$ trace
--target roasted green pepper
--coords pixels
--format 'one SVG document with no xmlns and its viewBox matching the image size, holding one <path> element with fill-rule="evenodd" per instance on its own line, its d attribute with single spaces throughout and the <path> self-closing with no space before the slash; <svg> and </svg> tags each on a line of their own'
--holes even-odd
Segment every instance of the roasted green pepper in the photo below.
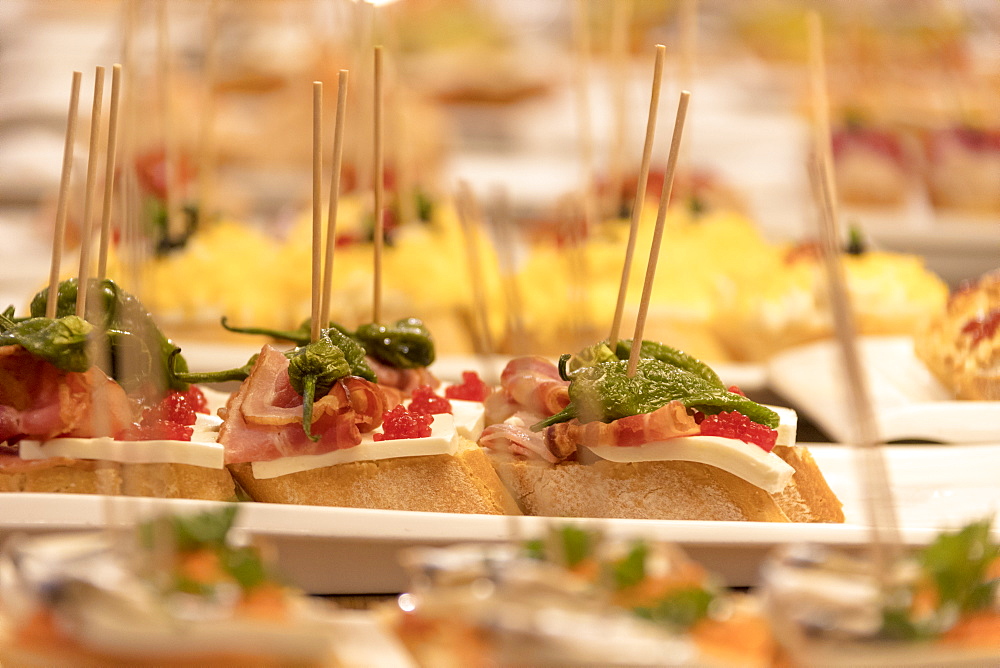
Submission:
<svg viewBox="0 0 1000 668">
<path fill-rule="evenodd" d="M 112 344 L 111 367 L 107 372 L 126 389 L 151 386 L 158 387 L 165 381 L 170 389 L 187 390 L 187 383 L 170 374 L 170 361 L 177 348 L 159 329 L 148 312 L 138 299 L 109 279 L 90 281 L 87 320 L 102 331 L 107 332 Z M 58 290 L 56 316 L 64 317 L 75 314 L 78 287 L 76 278 L 60 282 Z M 45 316 L 48 294 L 46 289 L 36 294 L 31 303 L 30 310 L 32 317 Z M 134 352 L 137 348 L 147 352 L 138 357 L 139 368 L 131 368 L 124 354 L 126 350 Z M 180 372 L 187 372 L 187 362 L 178 354 L 172 365 Z M 95 322 L 96 314 L 100 314 L 100 322 Z"/>
<path fill-rule="evenodd" d="M 658 342 L 643 339 L 640 349 L 640 358 L 656 359 L 694 374 L 716 386 L 725 389 L 724 385 L 714 370 L 704 363 L 688 354 L 680 350 Z M 632 340 L 618 340 L 616 347 L 616 354 L 619 359 L 628 360 L 631 354 Z"/>
<path fill-rule="evenodd" d="M 404 318 L 391 325 L 366 324 L 361 326 L 353 333 L 337 323 L 329 322 L 329 329 L 351 338 L 362 347 L 362 357 L 366 354 L 389 366 L 407 369 L 424 367 L 431 364 L 435 357 L 434 344 L 430 333 L 420 320 L 415 318 Z M 311 319 L 307 319 L 295 330 L 286 330 L 252 327 L 236 327 L 229 324 L 227 318 L 223 317 L 221 323 L 226 330 L 238 333 L 256 334 L 293 342 L 298 346 L 307 345 L 311 339 Z M 353 368 L 357 366 L 348 351 L 335 339 L 335 343 L 342 348 Z"/>
<path fill-rule="evenodd" d="M 652 412 L 674 400 L 706 414 L 714 414 L 724 411 L 737 411 L 754 421 L 772 428 L 778 427 L 779 418 L 776 413 L 740 395 L 729 392 L 697 375 L 657 359 L 640 359 L 634 377 L 627 376 L 628 360 L 609 361 L 582 368 L 573 375 L 569 388 L 570 402 L 564 410 L 534 425 L 531 429 L 538 431 L 550 425 L 576 418 L 583 423 L 598 421 L 608 422 L 620 418 Z"/>
<path fill-rule="evenodd" d="M 20 345 L 32 354 L 45 360 L 63 371 L 74 372 L 85 372 L 91 366 L 87 351 L 88 338 L 94 328 L 91 324 L 74 315 L 53 319 L 38 317 L 16 322 L 9 318 L 6 312 L 0 316 L 0 346 L 13 345 Z"/>
<path fill-rule="evenodd" d="M 316 396 L 325 396 L 333 386 L 335 381 L 350 374 L 351 370 L 342 350 L 333 343 L 328 336 L 321 336 L 317 341 L 291 351 L 288 372 L 291 386 L 303 399 L 303 428 L 307 436 L 314 441 L 318 441 L 320 437 L 312 434 L 311 429 L 313 406 Z"/>
<path fill-rule="evenodd" d="M 574 373 L 582 368 L 593 366 L 598 363 L 616 360 L 628 360 L 631 354 L 632 340 L 619 340 L 613 351 L 605 341 L 588 347 L 575 354 L 562 355 L 559 360 L 559 373 L 564 380 L 571 380 Z M 643 340 L 640 350 L 640 358 L 656 359 L 694 374 L 721 388 L 726 389 L 718 376 L 708 365 L 680 350 L 655 341 Z"/>
<path fill-rule="evenodd" d="M 425 367 L 433 363 L 435 356 L 434 344 L 431 335 L 421 320 L 414 318 L 405 318 L 397 321 L 394 325 L 388 326 L 373 323 L 360 326 L 354 336 L 372 357 L 390 366 L 405 369 Z"/>
<path fill-rule="evenodd" d="M 227 317 L 223 316 L 221 320 L 222 327 L 228 331 L 239 333 L 269 336 L 276 339 L 290 341 L 299 346 L 307 345 L 311 339 L 311 319 L 307 319 L 297 328 L 293 330 L 283 330 L 254 327 L 237 327 L 229 325 Z"/>
</svg>

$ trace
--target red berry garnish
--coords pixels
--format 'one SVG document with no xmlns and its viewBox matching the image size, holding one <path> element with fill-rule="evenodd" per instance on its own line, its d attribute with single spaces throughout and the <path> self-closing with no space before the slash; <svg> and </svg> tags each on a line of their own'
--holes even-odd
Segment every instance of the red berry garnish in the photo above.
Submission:
<svg viewBox="0 0 1000 668">
<path fill-rule="evenodd" d="M 142 424 L 142 436 L 137 440 L 167 440 L 190 441 L 193 431 L 192 427 L 170 421 L 158 419 L 152 420 L 144 420 Z"/>
<path fill-rule="evenodd" d="M 445 389 L 445 396 L 450 399 L 473 401 L 483 402 L 490 394 L 490 388 L 479 376 L 475 371 L 464 371 L 462 374 L 462 383 L 458 385 L 454 385 L 450 386 Z"/>
<path fill-rule="evenodd" d="M 706 416 L 700 425 L 702 435 L 711 436 L 717 436 L 736 439 L 757 445 L 766 452 L 770 452 L 776 444 L 778 434 L 776 430 L 755 422 L 738 412 L 722 412 L 715 415 Z"/>
<path fill-rule="evenodd" d="M 185 393 L 190 404 L 195 413 L 208 414 L 210 413 L 207 399 L 201 389 L 192 384 Z"/>
<path fill-rule="evenodd" d="M 376 433 L 373 437 L 375 441 L 427 437 L 431 435 L 431 425 L 433 418 L 431 414 L 415 413 L 408 411 L 403 405 L 399 405 L 383 414 L 383 427 L 384 433 L 380 434 Z"/>
<path fill-rule="evenodd" d="M 196 415 L 187 393 L 171 390 L 164 397 L 159 404 L 148 409 L 143 418 L 143 423 L 155 420 L 160 420 L 173 422 L 183 425 L 193 425 L 196 420 Z"/>
<path fill-rule="evenodd" d="M 736 394 L 744 397 L 748 396 L 736 385 L 732 385 L 727 388 L 730 393 Z"/>
<path fill-rule="evenodd" d="M 413 390 L 411 400 L 408 409 L 411 413 L 420 413 L 428 415 L 453 412 L 449 400 L 435 394 L 432 388 L 428 385 L 420 385 Z"/>
</svg>

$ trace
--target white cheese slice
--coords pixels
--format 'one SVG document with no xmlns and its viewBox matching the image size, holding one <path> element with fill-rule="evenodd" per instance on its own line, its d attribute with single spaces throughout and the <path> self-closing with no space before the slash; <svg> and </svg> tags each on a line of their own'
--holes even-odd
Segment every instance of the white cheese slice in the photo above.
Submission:
<svg viewBox="0 0 1000 668">
<path fill-rule="evenodd" d="M 622 463 L 649 461 L 688 461 L 710 465 L 733 474 L 770 493 L 777 493 L 786 487 L 794 473 L 794 469 L 777 455 L 765 451 L 758 446 L 740 440 L 714 436 L 694 435 L 647 443 L 633 447 L 611 446 L 579 446 L 580 458 L 582 463 L 591 463 L 599 459 Z M 794 445 L 797 423 L 797 415 L 794 410 L 781 407 L 769 407 L 779 413 L 780 421 L 776 445 Z"/>
<path fill-rule="evenodd" d="M 597 459 L 626 463 L 648 461 L 689 461 L 713 466 L 733 474 L 770 493 L 780 492 L 786 486 L 794 473 L 794 469 L 777 455 L 766 452 L 758 446 L 735 439 L 711 436 L 689 436 L 648 443 L 634 447 L 606 446 L 580 446 L 580 458 L 582 463 L 591 463 Z"/>
<path fill-rule="evenodd" d="M 298 472 L 352 462 L 455 453 L 461 448 L 461 438 L 477 441 L 484 425 L 484 408 L 482 403 L 450 399 L 453 414 L 435 414 L 430 437 L 374 441 L 374 434 L 384 432 L 381 428 L 363 435 L 359 445 L 316 455 L 304 455 L 284 457 L 269 461 L 252 463 L 252 471 L 255 479 L 267 479 Z"/>
<path fill-rule="evenodd" d="M 224 447 L 216 442 L 221 419 L 213 415 L 198 414 L 191 441 L 161 440 L 135 441 L 120 441 L 108 437 L 98 438 L 56 438 L 44 442 L 25 440 L 19 441 L 19 457 L 24 460 L 35 460 L 58 457 L 112 461 L 122 463 L 161 463 L 184 464 L 221 470 L 224 466 Z"/>
</svg>

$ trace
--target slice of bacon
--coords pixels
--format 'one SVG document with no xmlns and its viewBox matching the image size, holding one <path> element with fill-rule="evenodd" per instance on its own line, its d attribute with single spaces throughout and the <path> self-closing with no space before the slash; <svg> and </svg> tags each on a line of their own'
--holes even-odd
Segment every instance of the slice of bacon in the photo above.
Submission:
<svg viewBox="0 0 1000 668">
<path fill-rule="evenodd" d="M 394 388 L 400 391 L 404 397 L 409 397 L 415 388 L 421 385 L 429 385 L 433 388 L 437 388 L 441 383 L 426 366 L 414 369 L 403 369 L 390 366 L 380 362 L 368 355 L 366 361 L 376 376 L 379 385 Z"/>
<path fill-rule="evenodd" d="M 328 394 L 315 402 L 311 430 L 321 438 L 316 442 L 309 439 L 302 426 L 302 398 L 289 386 L 287 357 L 275 348 L 265 345 L 251 373 L 227 404 L 225 421 L 220 429 L 218 441 L 225 446 L 226 463 L 269 461 L 283 456 L 319 454 L 360 444 L 362 431 L 370 431 L 380 425 L 387 403 L 386 397 L 378 386 L 358 377 L 350 376 L 338 380 Z"/>
<path fill-rule="evenodd" d="M 626 417 L 606 423 L 596 421 L 583 424 L 575 419 L 547 427 L 541 432 L 531 432 L 530 427 L 536 416 L 520 413 L 510 418 L 505 422 L 492 425 L 485 429 L 479 440 L 480 445 L 495 452 L 505 452 L 519 458 L 538 460 L 554 463 L 567 460 L 575 454 L 579 445 L 634 447 L 647 443 L 696 434 L 700 432 L 699 426 L 680 401 L 674 401 L 650 413 Z"/>
<path fill-rule="evenodd" d="M 678 401 L 673 401 L 649 413 L 625 417 L 606 423 L 595 421 L 584 424 L 575 419 L 548 427 L 544 430 L 545 438 L 550 450 L 557 451 L 565 449 L 567 442 L 588 446 L 606 446 L 635 447 L 647 443 L 700 433 L 700 428 L 682 403 Z"/>
<path fill-rule="evenodd" d="M 556 365 L 542 356 L 525 356 L 512 359 L 505 367 L 501 375 L 501 392 L 496 393 L 487 399 L 487 412 L 496 420 L 502 420 L 516 412 L 527 412 L 543 416 L 553 415 L 566 407 L 570 400 L 568 392 L 569 382 L 561 379 Z"/>
<path fill-rule="evenodd" d="M 0 442 L 26 438 L 46 440 L 59 436 L 87 438 L 103 435 L 115 435 L 133 421 L 133 407 L 122 387 L 95 366 L 84 372 L 65 372 L 46 361 L 30 353 L 21 346 L 12 345 L 0 347 Z"/>
<path fill-rule="evenodd" d="M 532 432 L 529 427 L 516 418 L 511 418 L 510 421 L 491 425 L 484 430 L 479 439 L 479 445 L 491 451 L 498 453 L 506 453 L 520 459 L 538 460 L 555 463 L 566 457 L 558 457 L 548 449 L 544 435 L 539 432 Z"/>
</svg>

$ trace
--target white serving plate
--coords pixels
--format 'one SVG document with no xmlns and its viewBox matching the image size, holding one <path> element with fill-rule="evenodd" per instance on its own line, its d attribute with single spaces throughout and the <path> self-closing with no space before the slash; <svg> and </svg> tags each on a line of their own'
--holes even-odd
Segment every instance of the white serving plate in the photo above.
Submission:
<svg viewBox="0 0 1000 668">
<path fill-rule="evenodd" d="M 519 540 L 541 534 L 551 523 L 570 521 L 561 519 L 425 513 L 244 503 L 236 525 L 249 534 L 266 540 L 274 547 L 280 571 L 299 587 L 316 594 L 361 594 L 403 592 L 408 582 L 398 562 L 399 551 L 416 546 L 436 546 L 465 542 Z M 575 519 L 614 536 L 668 540 L 683 545 L 690 555 L 735 587 L 757 584 L 759 566 L 773 548 L 786 542 L 813 541 L 857 551 L 866 547 L 869 532 L 862 524 L 864 513 L 856 487 L 850 448 L 843 446 L 809 446 L 832 487 L 845 503 L 846 525 Z M 1000 468 L 1000 445 L 984 446 L 902 446 L 885 450 L 905 543 L 912 545 L 927 543 L 935 531 L 993 514 L 1000 505 L 1000 487 L 995 484 Z M 0 495 L 0 539 L 18 532 L 91 529 L 130 522 L 161 510 L 183 512 L 219 504 L 185 500 L 129 499 L 79 495 L 12 493 Z"/>
<path fill-rule="evenodd" d="M 1000 402 L 955 400 L 914 354 L 912 340 L 907 337 L 861 337 L 859 343 L 880 437 L 882 441 L 922 440 L 946 443 L 979 443 L 1000 441 Z M 823 429 L 834 441 L 847 442 L 854 440 L 839 349 L 836 341 L 828 340 L 796 348 L 776 355 L 767 365 L 769 387 L 781 395 Z"/>
</svg>

